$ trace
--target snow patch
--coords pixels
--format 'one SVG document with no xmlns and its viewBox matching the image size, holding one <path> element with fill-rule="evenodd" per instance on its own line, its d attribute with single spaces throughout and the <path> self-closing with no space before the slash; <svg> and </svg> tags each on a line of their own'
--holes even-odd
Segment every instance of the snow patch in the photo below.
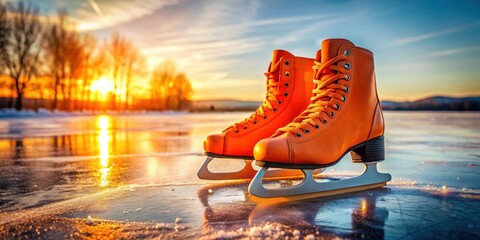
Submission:
<svg viewBox="0 0 480 240">
<path fill-rule="evenodd" d="M 307 235 L 304 239 L 307 240 L 315 240 L 316 239 L 314 235 L 312 234 Z"/>
<path fill-rule="evenodd" d="M 301 232 L 300 231 L 296 229 L 296 230 L 293 231 L 293 235 L 298 237 L 302 236 Z"/>
<path fill-rule="evenodd" d="M 86 224 L 89 225 L 93 225 L 94 224 L 94 220 L 92 219 L 90 215 L 89 214 L 86 220 Z"/>
<path fill-rule="evenodd" d="M 297 229 L 292 229 L 287 226 L 281 224 L 275 223 L 265 223 L 267 224 L 254 226 L 246 229 L 241 228 L 236 230 L 227 231 L 222 229 L 211 233 L 207 238 L 210 239 L 262 239 L 302 239 L 302 235 L 301 231 Z M 311 240 L 316 238 L 314 234 L 309 234 L 303 239 L 307 239 Z"/>
</svg>

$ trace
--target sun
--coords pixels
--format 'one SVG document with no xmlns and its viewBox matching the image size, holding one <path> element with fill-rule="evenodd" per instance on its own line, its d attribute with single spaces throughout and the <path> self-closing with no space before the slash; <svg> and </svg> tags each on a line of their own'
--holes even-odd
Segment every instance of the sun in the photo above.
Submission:
<svg viewBox="0 0 480 240">
<path fill-rule="evenodd" d="M 91 85 L 91 89 L 92 91 L 96 91 L 102 95 L 102 96 L 106 96 L 106 95 L 114 90 L 114 84 L 113 80 L 109 79 L 105 77 L 102 77 L 97 80 L 93 81 Z"/>
</svg>

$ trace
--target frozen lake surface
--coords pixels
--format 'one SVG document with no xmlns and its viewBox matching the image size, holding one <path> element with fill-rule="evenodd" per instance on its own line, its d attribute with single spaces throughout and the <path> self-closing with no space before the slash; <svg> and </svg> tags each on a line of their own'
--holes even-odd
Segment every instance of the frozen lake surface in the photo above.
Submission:
<svg viewBox="0 0 480 240">
<path fill-rule="evenodd" d="M 391 173 L 393 179 L 386 187 L 369 191 L 281 204 L 261 204 L 251 201 L 246 191 L 247 182 L 223 182 L 198 180 L 196 173 L 203 160 L 203 139 L 206 135 L 219 132 L 232 123 L 247 117 L 250 113 L 159 113 L 124 115 L 26 117 L 0 119 L 0 239 L 9 238 L 176 238 L 180 239 L 203 238 L 211 239 L 226 238 L 268 238 L 313 239 L 317 238 L 416 239 L 480 239 L 480 113 L 438 112 L 385 112 L 387 160 L 379 164 L 379 171 Z M 353 164 L 348 154 L 340 163 L 324 172 L 328 176 L 355 176 L 363 170 L 361 164 Z M 242 166 L 238 160 L 227 160 L 216 165 L 219 170 Z"/>
</svg>

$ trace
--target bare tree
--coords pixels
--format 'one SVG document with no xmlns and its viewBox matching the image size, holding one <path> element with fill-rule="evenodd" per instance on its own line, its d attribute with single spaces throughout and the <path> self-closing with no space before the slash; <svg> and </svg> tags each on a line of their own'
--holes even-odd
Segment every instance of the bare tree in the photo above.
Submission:
<svg viewBox="0 0 480 240">
<path fill-rule="evenodd" d="M 175 94 L 176 98 L 177 106 L 177 110 L 182 110 L 182 106 L 183 108 L 185 102 L 189 99 L 192 92 L 192 89 L 190 81 L 187 78 L 185 74 L 182 73 L 177 75 L 174 81 L 174 89 L 173 93 Z"/>
<path fill-rule="evenodd" d="M 3 51 L 4 46 L 5 48 L 9 42 L 9 40 L 11 29 L 9 20 L 7 14 L 7 5 L 1 1 L 0 2 L 0 47 Z M 4 63 L 3 58 L 0 58 L 0 74 L 5 74 L 6 70 Z"/>
<path fill-rule="evenodd" d="M 92 56 L 96 46 L 96 39 L 89 35 L 82 35 L 73 30 L 68 28 L 68 21 L 67 14 L 63 11 L 59 12 L 57 21 L 50 25 L 48 32 L 45 36 L 45 48 L 47 53 L 49 66 L 49 72 L 53 79 L 52 87 L 54 92 L 53 109 L 57 108 L 59 92 L 61 92 L 64 102 L 64 109 L 71 110 L 78 108 L 77 102 L 84 93 L 86 84 L 90 85 L 92 76 L 90 71 Z"/>
<path fill-rule="evenodd" d="M 91 74 L 90 79 L 94 80 L 99 78 L 105 75 L 105 72 L 110 68 L 108 60 L 107 62 L 108 57 L 107 57 L 109 53 L 106 47 L 102 44 L 98 49 L 97 53 L 93 56 L 90 71 L 91 69 Z M 92 95 L 90 91 L 89 98 L 89 109 L 94 109 L 97 107 L 94 102 L 98 101 L 98 95 L 99 94 L 95 93 L 93 100 Z M 92 85 L 90 84 L 89 88 Z"/>
<path fill-rule="evenodd" d="M 10 41 L 9 39 L 11 35 L 11 21 L 8 19 L 7 6 L 4 2 L 0 1 L 0 54 L 2 54 L 5 49 L 8 45 Z M 13 108 L 14 104 L 15 90 L 15 86 L 14 81 L 9 78 L 2 78 L 2 85 L 9 89 L 10 96 L 8 104 L 8 108 Z M 6 64 L 2 57 L 0 57 L 0 75 L 6 74 L 7 72 Z"/>
<path fill-rule="evenodd" d="M 132 81 L 134 70 L 135 72 L 138 63 L 140 59 L 140 56 L 137 49 L 132 49 L 132 50 L 128 56 L 127 62 L 126 64 L 127 66 L 125 80 L 125 96 L 124 109 L 128 111 L 129 100 L 130 86 Z"/>
<path fill-rule="evenodd" d="M 12 8 L 12 16 L 7 19 L 11 30 L 1 46 L 0 53 L 2 60 L 5 65 L 7 74 L 14 80 L 15 87 L 17 98 L 15 106 L 16 110 L 21 110 L 23 97 L 31 80 L 37 73 L 39 66 L 39 58 L 41 51 L 40 42 L 41 44 L 42 29 L 42 25 L 37 16 L 38 10 L 21 2 L 19 2 L 17 6 Z"/>
<path fill-rule="evenodd" d="M 124 88 L 125 90 L 125 105 L 124 110 L 128 110 L 130 95 L 131 90 L 133 82 L 136 76 L 137 78 L 146 75 L 146 61 L 145 57 L 141 54 L 139 49 L 135 47 L 132 47 L 127 56 L 126 61 L 125 84 Z"/>
<path fill-rule="evenodd" d="M 92 35 L 87 34 L 82 37 L 81 40 L 83 48 L 82 76 L 82 94 L 81 98 L 83 102 L 83 108 L 85 109 L 87 104 L 91 99 L 91 94 L 90 87 L 92 83 L 93 79 L 98 78 L 95 74 L 96 73 L 95 69 L 102 68 L 101 63 L 96 61 L 100 59 L 102 62 L 102 58 L 98 58 L 95 54 L 96 53 L 97 41 Z"/>
<path fill-rule="evenodd" d="M 67 41 L 68 43 L 66 47 L 67 62 L 66 71 L 66 80 L 64 85 L 62 85 L 62 92 L 65 97 L 66 95 L 67 104 L 68 104 L 66 109 L 71 110 L 76 107 L 75 102 L 76 91 L 78 90 L 78 81 L 82 73 L 84 53 L 84 49 L 81 41 L 81 37 L 75 32 L 70 32 L 67 36 Z"/>
<path fill-rule="evenodd" d="M 133 42 L 116 32 L 114 32 L 108 44 L 109 54 L 111 58 L 114 87 L 112 101 L 114 110 L 120 108 L 117 102 L 123 99 L 124 103 L 123 109 L 128 109 L 130 97 L 131 88 L 133 80 L 145 74 L 146 59 L 141 54 L 139 49 L 134 46 Z"/>
<path fill-rule="evenodd" d="M 152 105 L 155 106 L 157 105 L 159 110 L 169 109 L 170 105 L 170 100 L 171 96 L 170 95 L 171 91 L 170 90 L 173 86 L 173 81 L 175 77 L 176 71 L 175 63 L 169 60 L 167 60 L 156 67 L 152 75 L 152 78 L 150 83 L 151 87 L 151 93 Z"/>
<path fill-rule="evenodd" d="M 53 82 L 52 87 L 54 92 L 54 96 L 52 108 L 55 109 L 57 108 L 58 100 L 58 96 L 59 92 L 64 84 L 64 79 L 66 78 L 67 56 L 66 52 L 67 38 L 68 33 L 66 27 L 66 14 L 63 12 L 59 12 L 58 16 L 58 20 L 49 27 L 44 37 L 45 47 L 47 54 L 48 61 L 50 72 L 53 78 Z"/>
<path fill-rule="evenodd" d="M 152 75 L 152 78 L 150 83 L 151 87 L 151 98 L 153 102 L 152 105 L 160 104 L 159 109 L 161 110 L 170 109 L 174 109 L 181 110 L 184 102 L 189 98 L 192 92 L 192 88 L 190 82 L 184 73 L 178 73 L 176 70 L 175 65 L 172 61 L 168 60 L 161 64 L 162 65 L 157 66 Z"/>
<path fill-rule="evenodd" d="M 125 61 L 126 55 L 128 54 L 128 50 L 132 44 L 124 37 L 117 32 L 114 32 L 109 43 L 109 48 L 112 59 L 112 71 L 113 75 L 114 87 L 112 99 L 113 108 L 116 109 L 116 105 L 118 96 L 117 94 L 122 86 L 123 76 L 122 72 L 125 71 L 126 62 Z"/>
</svg>

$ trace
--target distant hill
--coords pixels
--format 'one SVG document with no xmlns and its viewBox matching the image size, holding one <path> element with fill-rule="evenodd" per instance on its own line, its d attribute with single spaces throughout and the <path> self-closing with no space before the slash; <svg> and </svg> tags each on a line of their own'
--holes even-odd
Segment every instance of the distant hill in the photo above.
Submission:
<svg viewBox="0 0 480 240">
<path fill-rule="evenodd" d="M 262 103 L 261 101 L 248 101 L 228 99 L 220 99 L 218 100 L 206 100 L 192 101 L 190 104 L 190 109 L 193 111 L 241 111 L 254 110 L 258 108 Z"/>
<path fill-rule="evenodd" d="M 431 97 L 409 102 L 402 102 L 386 101 L 382 101 L 382 106 L 384 110 L 408 110 L 431 111 L 480 111 L 480 96 L 466 97 L 457 98 L 453 97 L 441 96 L 435 96 Z"/>
<path fill-rule="evenodd" d="M 403 110 L 426 111 L 480 111 L 480 96 L 464 97 L 459 98 L 444 96 L 434 96 L 414 101 L 399 102 L 391 101 L 382 101 L 382 106 L 384 110 Z M 193 111 L 245 111 L 254 110 L 263 103 L 259 101 L 248 101 L 229 99 L 220 99 L 218 100 L 206 100 L 192 101 L 189 108 Z"/>
</svg>

